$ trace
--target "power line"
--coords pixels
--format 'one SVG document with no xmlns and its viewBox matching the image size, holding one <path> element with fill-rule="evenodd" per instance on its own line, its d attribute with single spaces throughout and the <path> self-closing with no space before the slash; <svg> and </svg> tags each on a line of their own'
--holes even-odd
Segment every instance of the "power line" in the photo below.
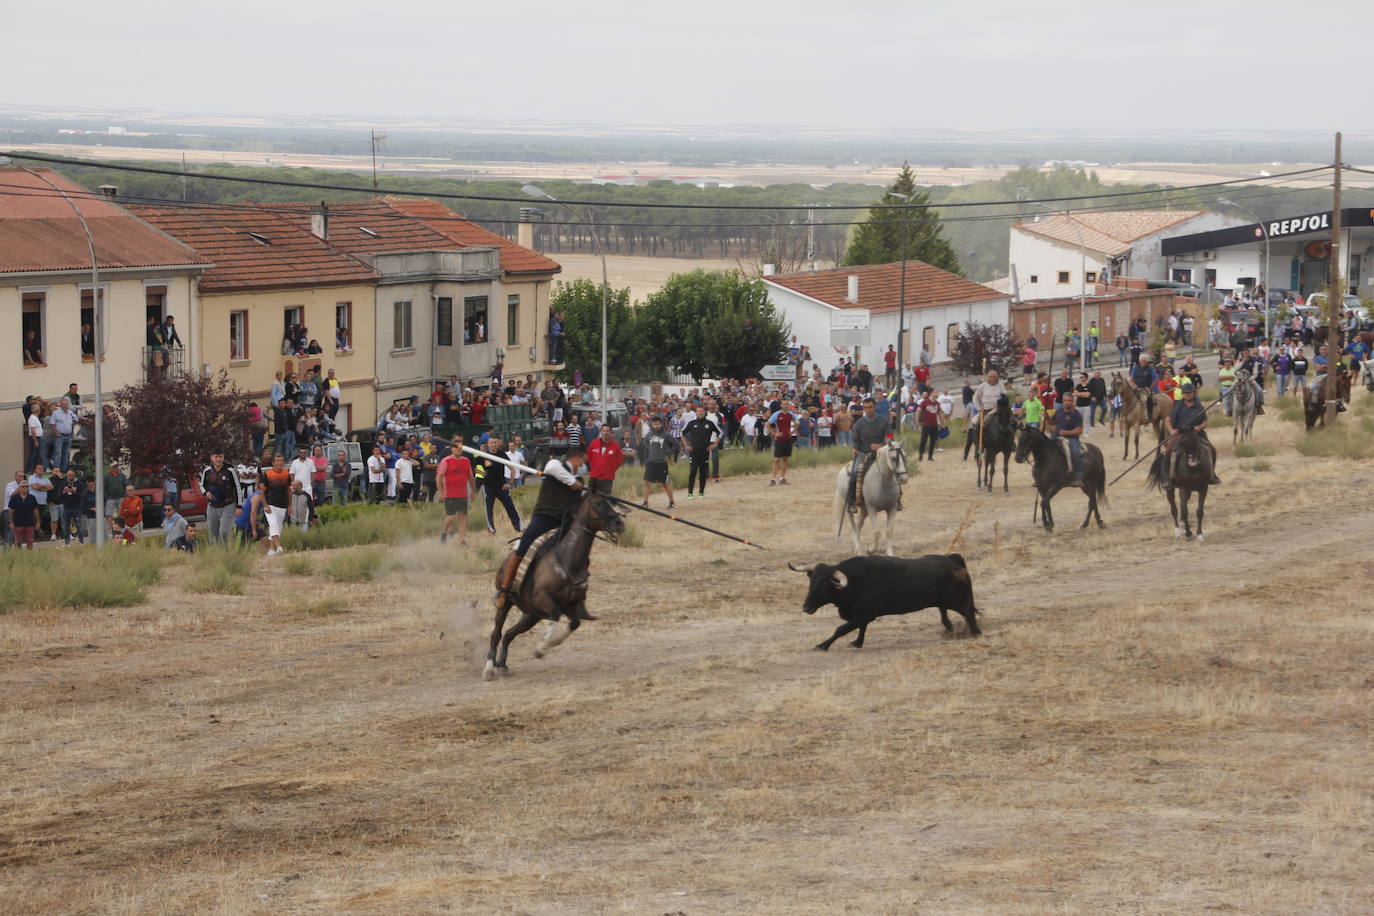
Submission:
<svg viewBox="0 0 1374 916">
<path fill-rule="evenodd" d="M 228 210 L 278 215 L 310 215 L 317 212 L 316 205 L 301 202 L 261 203 L 184 201 L 177 199 L 122 195 L 115 201 L 174 209 Z M 561 227 L 591 227 L 626 229 L 808 229 L 808 223 L 660 223 L 620 222 L 598 223 L 575 220 L 542 220 L 534 225 Z M 912 224 L 975 222 L 1022 219 L 1049 215 L 1122 212 L 1122 207 L 1084 207 L 1046 212 L 1041 210 L 951 217 L 937 216 L 904 220 Z M 480 220 L 456 214 L 450 217 L 430 216 L 419 218 L 400 213 L 369 212 L 367 218 L 379 220 L 441 222 L 458 222 L 482 227 L 480 223 L 509 223 L 518 221 L 511 218 L 493 218 Z M 1235 193 L 1230 196 L 1243 202 L 1312 191 L 1320 189 L 1260 185 L 1257 193 Z M 0 189 L 0 196 L 33 197 L 57 197 L 54 192 L 29 186 L 1 182 Z M 1186 195 L 1181 198 L 1134 206 L 1130 210 L 1161 210 L 1205 203 L 1196 195 Z M 68 191 L 72 198 L 103 201 L 109 199 L 102 191 Z M 811 225 L 843 227 L 867 224 L 869 219 L 838 221 L 821 221 Z M 345 201 L 339 209 L 346 214 L 349 201 Z M 987 203 L 978 206 L 1000 206 L 1005 204 Z M 1173 194 L 1170 190 L 1150 193 Z"/>
<path fill-rule="evenodd" d="M 675 203 L 567 200 L 560 202 L 576 206 L 660 209 L 754 210 L 781 211 L 881 209 L 906 210 L 930 207 L 951 208 L 1004 205 L 1015 206 L 1026 203 L 1053 203 L 1139 196 L 1171 191 L 1184 191 L 1228 186 L 1256 181 L 1305 175 L 1328 170 L 1331 166 L 1318 167 L 1268 175 L 1160 189 L 1044 198 L 1018 201 L 954 202 L 935 204 L 829 204 L 819 207 L 809 204 L 730 204 L 726 205 Z M 8 152 L 10 158 L 44 163 L 167 176 L 308 189 L 368 193 L 366 187 L 195 172 L 111 163 L 94 163 L 90 161 L 28 153 Z M 528 204 L 532 197 L 504 197 L 429 191 L 377 188 L 374 193 L 388 195 Z"/>
</svg>

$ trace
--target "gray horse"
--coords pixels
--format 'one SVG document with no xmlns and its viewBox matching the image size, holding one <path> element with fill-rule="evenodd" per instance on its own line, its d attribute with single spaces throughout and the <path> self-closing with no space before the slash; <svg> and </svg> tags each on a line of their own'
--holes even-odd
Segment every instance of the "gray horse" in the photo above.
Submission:
<svg viewBox="0 0 1374 916">
<path fill-rule="evenodd" d="M 1258 394 L 1249 372 L 1244 369 L 1237 369 L 1235 376 L 1235 384 L 1232 390 L 1233 443 L 1250 439 L 1258 405 Z"/>
<path fill-rule="evenodd" d="M 868 516 L 876 518 L 881 513 L 886 513 L 886 554 L 893 557 L 892 530 L 896 512 L 900 510 L 901 489 L 908 479 L 906 460 L 901 443 L 894 440 L 877 449 L 873 463 L 865 474 L 862 485 L 863 506 L 849 513 L 850 465 L 841 466 L 837 475 L 834 506 L 837 529 L 836 539 L 838 544 L 847 515 L 854 538 L 856 552 L 862 554 L 861 531 Z M 882 534 L 875 531 L 874 553 L 878 552 L 878 544 Z"/>
</svg>

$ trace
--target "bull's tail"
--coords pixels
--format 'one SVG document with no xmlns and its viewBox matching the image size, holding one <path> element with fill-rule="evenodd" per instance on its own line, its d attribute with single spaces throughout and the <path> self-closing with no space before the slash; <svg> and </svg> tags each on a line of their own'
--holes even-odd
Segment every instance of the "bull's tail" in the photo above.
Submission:
<svg viewBox="0 0 1374 916">
<path fill-rule="evenodd" d="M 957 565 L 960 569 L 966 569 L 966 563 L 962 555 L 957 553 L 951 553 L 946 556 Z"/>
</svg>

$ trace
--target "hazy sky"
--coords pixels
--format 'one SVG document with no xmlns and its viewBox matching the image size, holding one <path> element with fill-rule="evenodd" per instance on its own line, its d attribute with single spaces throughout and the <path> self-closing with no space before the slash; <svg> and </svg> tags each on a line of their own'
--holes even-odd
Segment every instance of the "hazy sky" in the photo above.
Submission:
<svg viewBox="0 0 1374 916">
<path fill-rule="evenodd" d="M 708 0 L 687 3 L 544 0 L 357 2 L 353 0 L 233 0 L 221 3 L 69 0 L 59 6 L 6 0 L 0 12 L 9 40 L 0 59 L 0 99 L 12 103 L 262 114 L 342 113 L 657 123 L 797 123 L 856 128 L 1100 128 L 1114 124 L 1175 129 L 1364 127 L 1370 64 L 1374 3 L 1364 0 L 1306 4 L 1265 0 L 944 0 L 940 2 Z"/>
</svg>

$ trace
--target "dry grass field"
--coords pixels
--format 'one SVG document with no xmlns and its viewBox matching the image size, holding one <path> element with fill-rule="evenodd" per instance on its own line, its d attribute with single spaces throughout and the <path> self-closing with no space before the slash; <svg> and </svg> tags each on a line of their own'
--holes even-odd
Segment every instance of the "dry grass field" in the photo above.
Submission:
<svg viewBox="0 0 1374 916">
<path fill-rule="evenodd" d="M 338 550 L 256 562 L 242 597 L 185 591 L 186 567 L 173 563 L 134 609 L 14 610 L 0 618 L 0 893 L 6 913 L 1196 913 L 1367 913 L 1374 909 L 1373 603 L 1366 592 L 1368 547 L 1353 520 L 1374 479 L 1371 465 L 1297 455 L 1299 428 L 1271 411 L 1256 427 L 1260 456 L 1232 457 L 1229 428 L 1218 431 L 1225 485 L 1211 494 L 1205 544 L 1174 540 L 1163 496 L 1144 491 L 1140 471 L 1110 490 L 1106 530 L 1078 531 L 1084 497 L 1060 496 L 1054 536 L 1030 527 L 1029 470 L 1013 467 L 1011 495 L 975 493 L 972 468 L 943 452 L 910 485 L 896 543 L 902 553 L 945 552 L 960 529 L 986 636 L 945 639 L 934 611 L 877 622 L 864 649 L 811 650 L 838 622 L 832 611 L 801 615 L 805 581 L 785 561 L 843 558 L 830 530 L 831 469 L 800 471 L 786 489 L 752 476 L 724 481 L 683 513 L 767 544 L 760 552 L 656 519 L 639 518 L 643 547 L 596 546 L 590 607 L 601 616 L 540 662 L 528 636 L 514 644 L 509 680 L 481 682 L 489 575 L 456 573 L 458 548 L 428 541 L 362 550 L 385 553 L 375 579 L 351 585 L 331 579 Z M 1117 440 L 1099 432 L 1112 476 L 1122 469 Z"/>
</svg>

